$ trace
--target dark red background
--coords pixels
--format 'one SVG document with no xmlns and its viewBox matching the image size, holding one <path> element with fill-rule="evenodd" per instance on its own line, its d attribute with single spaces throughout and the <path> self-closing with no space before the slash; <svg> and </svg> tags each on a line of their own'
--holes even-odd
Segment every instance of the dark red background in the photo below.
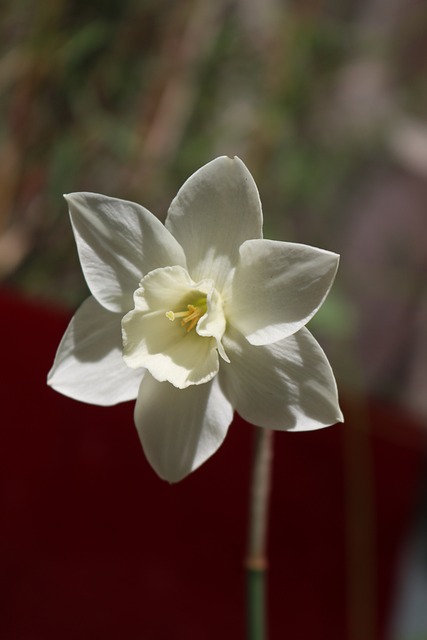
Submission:
<svg viewBox="0 0 427 640">
<path fill-rule="evenodd" d="M 177 485 L 170 486 L 155 475 L 144 458 L 132 420 L 133 402 L 107 409 L 81 404 L 59 395 L 46 386 L 45 379 L 68 318 L 67 314 L 44 308 L 5 292 L 0 297 L 1 346 L 0 559 L 0 637 L 8 640 L 213 639 L 244 638 L 244 561 L 252 429 L 237 417 L 221 450 L 197 472 Z M 308 434 L 278 433 L 275 439 L 274 484 L 271 503 L 269 601 L 271 639 L 362 640 L 386 638 L 394 594 L 396 561 L 415 506 L 424 457 L 423 432 L 395 409 L 354 400 L 342 403 L 347 423 Z"/>
</svg>

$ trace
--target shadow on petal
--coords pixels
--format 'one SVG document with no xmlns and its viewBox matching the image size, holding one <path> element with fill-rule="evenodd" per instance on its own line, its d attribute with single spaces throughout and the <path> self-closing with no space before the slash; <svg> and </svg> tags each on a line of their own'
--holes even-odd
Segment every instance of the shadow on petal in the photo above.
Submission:
<svg viewBox="0 0 427 640">
<path fill-rule="evenodd" d="M 105 356 L 115 350 L 122 351 L 121 326 L 121 314 L 113 313 L 103 308 L 93 297 L 89 297 L 81 306 L 73 318 L 70 324 L 70 328 L 72 328 L 72 338 L 74 345 L 74 356 L 79 360 L 83 362 L 95 362 L 104 359 Z"/>
</svg>

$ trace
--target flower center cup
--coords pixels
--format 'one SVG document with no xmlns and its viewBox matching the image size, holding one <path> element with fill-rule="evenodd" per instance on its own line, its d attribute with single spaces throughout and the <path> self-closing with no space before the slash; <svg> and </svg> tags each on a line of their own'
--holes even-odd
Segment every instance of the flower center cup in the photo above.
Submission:
<svg viewBox="0 0 427 640">
<path fill-rule="evenodd" d="M 170 310 L 165 314 L 168 319 L 173 322 L 177 318 L 182 318 L 181 322 L 181 326 L 186 328 L 187 333 L 194 329 L 202 316 L 204 316 L 207 310 L 207 301 L 205 296 L 196 300 L 194 304 L 187 304 L 187 311 L 180 311 L 174 312 Z"/>
<path fill-rule="evenodd" d="M 159 382 L 166 381 L 179 388 L 205 383 L 212 379 L 219 371 L 219 357 L 229 362 L 221 341 L 225 331 L 226 324 L 221 295 L 215 288 L 212 280 L 205 279 L 195 283 L 181 266 L 172 266 L 157 269 L 145 275 L 134 295 L 134 309 L 128 312 L 122 320 L 123 359 L 130 368 L 145 368 Z"/>
</svg>

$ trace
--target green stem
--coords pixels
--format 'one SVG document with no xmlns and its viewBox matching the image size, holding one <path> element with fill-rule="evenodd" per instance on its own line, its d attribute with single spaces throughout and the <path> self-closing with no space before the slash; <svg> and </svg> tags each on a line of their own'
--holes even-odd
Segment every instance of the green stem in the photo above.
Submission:
<svg viewBox="0 0 427 640">
<path fill-rule="evenodd" d="M 266 545 L 269 497 L 270 491 L 273 431 L 261 428 L 255 428 L 254 456 L 252 474 L 248 550 L 246 565 L 247 587 L 247 640 L 267 640 L 266 599 L 266 578 L 267 562 Z"/>
<path fill-rule="evenodd" d="M 266 626 L 265 603 L 265 570 L 255 570 L 247 569 L 247 636 L 248 640 L 266 640 L 267 636 Z"/>
</svg>

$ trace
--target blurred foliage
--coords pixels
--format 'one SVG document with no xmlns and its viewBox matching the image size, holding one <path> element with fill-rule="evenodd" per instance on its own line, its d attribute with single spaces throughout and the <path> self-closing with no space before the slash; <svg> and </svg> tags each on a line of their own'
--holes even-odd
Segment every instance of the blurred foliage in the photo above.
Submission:
<svg viewBox="0 0 427 640">
<path fill-rule="evenodd" d="M 362 126 L 340 110 L 340 81 L 347 67 L 368 52 L 394 68 L 399 98 L 418 112 L 426 94 L 425 61 L 420 63 L 426 11 L 413 8 L 399 21 L 391 21 L 388 30 L 375 27 L 375 17 L 369 22 L 369 3 L 321 1 L 283 2 L 276 0 L 183 0 L 174 4 L 163 0 L 93 0 L 89 2 L 62 0 L 34 3 L 24 0 L 5 0 L 0 28 L 0 91 L 0 230 L 2 234 L 0 265 L 4 281 L 30 294 L 75 307 L 87 293 L 78 263 L 62 193 L 81 190 L 96 191 L 141 202 L 163 218 L 178 187 L 197 168 L 219 154 L 240 155 L 257 179 L 266 216 L 265 236 L 311 243 L 336 251 L 345 208 L 358 180 L 379 160 L 389 157 L 384 141 L 388 120 L 382 117 Z M 339 292 L 324 315 L 326 325 L 337 332 L 342 324 L 332 319 L 348 315 Z M 403 82 L 409 66 L 412 76 L 410 86 Z"/>
</svg>

